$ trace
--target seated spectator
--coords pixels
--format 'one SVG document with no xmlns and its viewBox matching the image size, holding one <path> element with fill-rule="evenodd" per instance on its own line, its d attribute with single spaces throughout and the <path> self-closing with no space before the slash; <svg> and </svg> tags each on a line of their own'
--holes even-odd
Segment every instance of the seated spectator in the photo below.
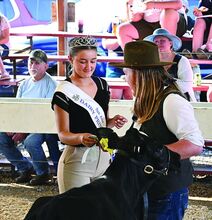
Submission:
<svg viewBox="0 0 212 220">
<path fill-rule="evenodd" d="M 7 18 L 0 13 L 0 52 L 1 50 L 0 57 L 0 80 L 6 80 L 10 79 L 10 75 L 9 74 L 6 70 L 5 68 L 1 57 L 7 56 L 9 53 L 9 34 L 10 26 L 8 21 Z"/>
<path fill-rule="evenodd" d="M 128 16 L 130 22 L 123 23 L 119 26 L 118 31 L 117 37 L 120 45 L 123 49 L 126 43 L 135 40 L 142 39 L 151 34 L 156 29 L 161 27 L 167 29 L 171 33 L 178 36 L 183 36 L 186 32 L 187 28 L 187 24 L 186 13 L 181 0 L 171 1 L 163 0 L 159 1 L 145 1 L 140 4 L 137 8 L 135 5 L 135 0 L 127 0 L 126 4 Z"/>
<path fill-rule="evenodd" d="M 107 55 L 112 56 L 123 56 L 123 51 L 121 47 L 120 47 L 117 39 L 107 39 L 103 38 L 102 40 L 102 44 L 103 48 L 108 50 L 107 53 Z M 129 88 L 127 89 L 110 89 L 110 95 L 111 99 L 133 99 L 133 95 L 131 89 Z M 119 78 L 122 76 L 124 76 L 124 73 L 122 69 L 110 66 L 109 66 L 107 62 L 106 75 L 106 77 L 113 78 Z M 116 19 L 118 19 L 117 23 L 113 24 L 113 22 L 111 22 L 107 30 L 108 33 L 114 33 L 116 26 L 122 22 L 120 20 L 117 16 Z M 115 28 L 112 27 L 114 27 L 115 25 Z"/>
<path fill-rule="evenodd" d="M 187 52 L 189 57 L 201 59 L 212 59 L 212 17 L 208 17 L 209 15 L 211 16 L 212 14 L 212 4 L 211 0 L 201 0 L 199 3 L 198 8 L 194 8 L 193 13 L 196 18 L 193 31 L 192 50 L 192 55 L 189 50 L 185 51 L 183 52 Z"/>
<path fill-rule="evenodd" d="M 174 64 L 167 66 L 166 70 L 177 80 L 177 83 L 183 93 L 187 96 L 188 100 L 192 101 L 196 101 L 192 86 L 193 86 L 193 73 L 192 68 L 189 61 L 185 56 L 179 55 L 179 54 L 174 51 L 176 51 L 180 49 L 182 45 L 182 43 L 181 39 L 167 31 L 166 29 L 159 28 L 154 31 L 152 35 L 149 36 L 144 39 L 155 43 L 158 47 L 161 61 L 172 62 L 176 62 L 176 64 Z"/>
<path fill-rule="evenodd" d="M 42 147 L 42 145 L 45 141 L 48 147 L 50 156 L 53 161 L 55 170 L 57 166 L 60 155 L 58 144 L 58 136 L 55 134 L 45 134 L 33 133 L 29 134 L 21 133 L 0 133 L 0 151 L 17 169 L 20 174 L 15 180 L 16 183 L 22 183 L 29 182 L 29 185 L 39 185 L 47 183 L 51 181 L 52 177 L 50 174 L 50 170 L 48 162 Z M 40 50 L 35 50 L 30 53 L 28 61 L 28 68 L 30 76 L 31 77 L 22 82 L 18 89 L 16 98 L 52 98 L 54 92 L 57 84 L 52 78 L 46 71 L 48 67 L 47 61 L 47 57 L 44 51 Z M 16 147 L 19 142 L 23 143 L 30 156 L 32 160 L 32 163 L 25 157 L 22 154 Z M 31 174 L 35 172 L 36 176 L 32 178 Z"/>
</svg>

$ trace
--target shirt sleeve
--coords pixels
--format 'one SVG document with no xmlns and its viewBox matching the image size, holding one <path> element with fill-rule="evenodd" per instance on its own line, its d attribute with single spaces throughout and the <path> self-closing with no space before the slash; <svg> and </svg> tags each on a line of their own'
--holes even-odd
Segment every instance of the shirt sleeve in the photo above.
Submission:
<svg viewBox="0 0 212 220">
<path fill-rule="evenodd" d="M 193 83 L 193 73 L 190 62 L 189 61 L 186 57 L 182 56 L 178 64 L 178 72 L 177 74 L 179 79 L 185 82 L 189 82 Z"/>
<path fill-rule="evenodd" d="M 55 92 L 55 93 L 52 100 L 51 105 L 52 105 L 52 109 L 54 110 L 54 106 L 55 104 L 57 105 L 64 110 L 64 111 L 69 112 L 69 108 L 70 104 L 69 106 L 70 99 L 64 94 L 60 92 Z"/>
<path fill-rule="evenodd" d="M 182 56 L 178 64 L 178 70 L 177 74 L 178 76 L 177 83 L 182 92 L 184 93 L 188 92 L 190 96 L 190 101 L 191 101 L 195 102 L 196 100 L 193 89 L 193 71 L 190 64 L 189 60 L 186 57 Z"/>
<path fill-rule="evenodd" d="M 203 138 L 196 119 L 195 118 L 194 111 L 192 105 L 184 98 L 177 94 L 169 94 L 164 101 L 163 110 L 163 116 L 166 124 L 169 130 L 180 140 L 182 139 L 190 141 L 194 144 L 201 146 L 205 145 L 204 144 L 204 140 Z"/>
</svg>

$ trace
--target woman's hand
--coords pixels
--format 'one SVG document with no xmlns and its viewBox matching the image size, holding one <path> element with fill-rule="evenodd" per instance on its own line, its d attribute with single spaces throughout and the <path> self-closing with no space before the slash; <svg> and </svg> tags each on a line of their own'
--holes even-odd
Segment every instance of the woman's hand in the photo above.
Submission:
<svg viewBox="0 0 212 220">
<path fill-rule="evenodd" d="M 203 15 L 202 12 L 199 8 L 194 8 L 193 13 L 195 17 L 198 17 Z"/>
<path fill-rule="evenodd" d="M 81 137 L 81 141 L 82 145 L 86 146 L 87 147 L 91 147 L 96 144 L 98 143 L 98 139 L 97 136 L 94 135 L 89 133 L 83 133 Z"/>
<path fill-rule="evenodd" d="M 115 126 L 115 127 L 119 129 L 123 127 L 124 124 L 128 122 L 128 120 L 124 117 L 120 115 L 117 115 L 113 117 L 114 118 L 109 119 L 107 123 L 107 127 L 111 128 Z"/>
</svg>

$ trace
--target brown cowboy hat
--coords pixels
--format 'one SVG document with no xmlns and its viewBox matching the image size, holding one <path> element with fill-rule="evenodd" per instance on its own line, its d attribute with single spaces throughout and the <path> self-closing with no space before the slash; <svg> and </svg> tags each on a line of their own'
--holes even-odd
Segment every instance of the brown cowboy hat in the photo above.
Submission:
<svg viewBox="0 0 212 220">
<path fill-rule="evenodd" d="M 151 67 L 164 66 L 172 64 L 174 64 L 174 62 L 160 62 L 159 54 L 157 45 L 155 43 L 143 40 L 139 40 L 137 41 L 133 41 L 126 44 L 124 50 L 124 62 L 110 62 L 109 65 L 121 68 L 141 69 L 143 67 Z"/>
</svg>

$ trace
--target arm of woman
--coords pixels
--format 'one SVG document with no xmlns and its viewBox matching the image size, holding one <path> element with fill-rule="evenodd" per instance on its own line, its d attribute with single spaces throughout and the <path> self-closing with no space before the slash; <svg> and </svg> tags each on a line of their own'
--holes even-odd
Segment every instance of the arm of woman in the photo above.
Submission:
<svg viewBox="0 0 212 220">
<path fill-rule="evenodd" d="M 69 123 L 69 114 L 57 105 L 55 103 L 54 108 L 55 116 L 57 129 L 58 131 L 58 135 L 61 142 L 68 145 L 81 145 L 81 144 L 87 147 L 90 147 L 94 145 L 97 141 L 90 137 L 94 134 L 88 133 L 74 133 L 70 132 Z"/>
<path fill-rule="evenodd" d="M 200 154 L 202 151 L 202 147 L 198 145 L 192 143 L 191 141 L 182 139 L 178 141 L 178 142 L 167 145 L 166 146 L 171 150 L 174 152 L 178 153 L 180 155 L 181 159 L 186 159 L 192 157 L 190 156 L 195 156 Z"/>
<path fill-rule="evenodd" d="M 201 10 L 200 10 L 196 7 L 193 9 L 193 13 L 195 17 L 198 17 L 203 15 Z"/>
<path fill-rule="evenodd" d="M 185 159 L 197 155 L 201 153 L 204 145 L 204 140 L 203 138 L 197 122 L 195 118 L 193 108 L 189 102 L 184 98 L 176 94 L 171 94 L 167 96 L 164 102 L 163 109 L 163 113 L 164 119 L 169 130 L 177 137 L 178 141 L 174 143 L 166 145 L 168 148 L 173 151 L 178 153 L 181 157 L 181 159 Z"/>
<path fill-rule="evenodd" d="M 109 115 L 107 118 L 107 126 L 108 128 L 112 128 L 115 127 L 119 129 L 123 127 L 126 122 L 127 124 L 128 120 L 123 116 L 119 115 L 115 115 L 113 118 L 109 118 Z"/>
</svg>

